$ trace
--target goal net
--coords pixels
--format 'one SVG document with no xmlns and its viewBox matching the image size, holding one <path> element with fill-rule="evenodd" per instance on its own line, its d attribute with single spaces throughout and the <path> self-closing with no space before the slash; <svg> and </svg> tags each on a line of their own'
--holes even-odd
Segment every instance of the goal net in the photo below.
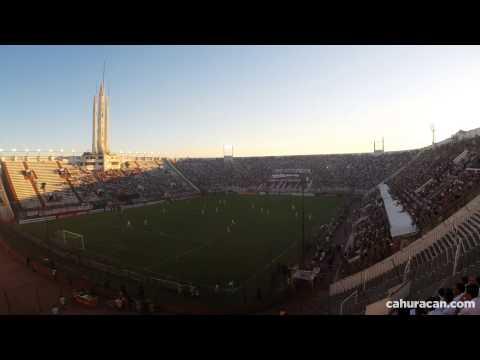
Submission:
<svg viewBox="0 0 480 360">
<path fill-rule="evenodd" d="M 57 233 L 56 240 L 57 244 L 68 249 L 77 250 L 85 250 L 85 244 L 84 235 L 65 230 L 59 230 Z"/>
</svg>

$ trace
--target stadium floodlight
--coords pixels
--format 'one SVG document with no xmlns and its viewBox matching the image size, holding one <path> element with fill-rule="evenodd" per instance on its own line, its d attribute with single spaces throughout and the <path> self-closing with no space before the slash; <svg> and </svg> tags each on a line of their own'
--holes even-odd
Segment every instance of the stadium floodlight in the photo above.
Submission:
<svg viewBox="0 0 480 360">
<path fill-rule="evenodd" d="M 53 151 L 53 149 L 49 149 L 49 152 L 52 153 Z"/>
<path fill-rule="evenodd" d="M 60 152 L 63 153 L 64 151 L 64 149 L 60 149 Z"/>
<path fill-rule="evenodd" d="M 15 148 L 14 148 L 10 151 L 15 152 L 18 150 Z"/>
<path fill-rule="evenodd" d="M 28 154 L 29 150 L 28 147 L 27 149 L 26 147 L 25 152 L 27 152 Z"/>
<path fill-rule="evenodd" d="M 3 152 L 4 150 L 0 148 L 0 152 Z"/>
<path fill-rule="evenodd" d="M 39 149 L 35 150 L 39 153 L 41 152 L 41 149 Z"/>
</svg>

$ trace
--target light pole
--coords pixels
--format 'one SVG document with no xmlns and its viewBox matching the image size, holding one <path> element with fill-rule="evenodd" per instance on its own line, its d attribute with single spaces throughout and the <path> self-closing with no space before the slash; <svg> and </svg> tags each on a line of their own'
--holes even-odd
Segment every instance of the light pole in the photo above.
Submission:
<svg viewBox="0 0 480 360">
<path fill-rule="evenodd" d="M 302 268 L 305 268 L 305 224 L 304 203 L 304 192 L 306 183 L 306 179 L 305 174 L 301 174 L 301 179 L 302 199 L 302 245 L 301 260 L 301 264 Z"/>
</svg>

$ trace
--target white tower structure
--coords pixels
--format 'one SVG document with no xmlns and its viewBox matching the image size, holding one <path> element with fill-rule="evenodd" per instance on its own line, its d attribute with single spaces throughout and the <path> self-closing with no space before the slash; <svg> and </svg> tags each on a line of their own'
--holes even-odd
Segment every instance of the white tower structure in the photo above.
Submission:
<svg viewBox="0 0 480 360">
<path fill-rule="evenodd" d="M 109 98 L 106 94 L 104 82 L 105 66 L 104 64 L 103 78 L 100 86 L 99 95 L 94 96 L 93 113 L 93 128 L 92 151 L 93 154 L 110 154 L 109 143 Z"/>
<path fill-rule="evenodd" d="M 81 164 L 89 170 L 98 170 L 121 169 L 121 160 L 117 155 L 110 152 L 109 139 L 110 117 L 109 119 L 110 105 L 109 96 L 107 96 L 106 91 L 104 78 L 105 74 L 105 65 L 104 63 L 103 75 L 98 95 L 94 96 L 93 106 L 92 133 L 92 149 L 91 153 L 83 153 Z"/>
</svg>

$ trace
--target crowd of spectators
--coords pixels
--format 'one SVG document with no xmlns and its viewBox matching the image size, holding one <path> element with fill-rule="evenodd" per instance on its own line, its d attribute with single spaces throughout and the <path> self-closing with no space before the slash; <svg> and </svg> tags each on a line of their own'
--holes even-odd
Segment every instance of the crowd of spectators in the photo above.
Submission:
<svg viewBox="0 0 480 360">
<path fill-rule="evenodd" d="M 353 211 L 351 218 L 352 224 L 352 231 L 350 240 L 346 245 L 344 251 L 344 256 L 349 264 L 348 268 L 348 272 L 355 272 L 361 270 L 386 257 L 393 253 L 396 249 L 395 244 L 392 240 L 389 229 L 389 225 L 382 198 L 377 188 L 363 199 L 361 206 Z"/>
<path fill-rule="evenodd" d="M 409 162 L 398 174 L 387 181 L 392 196 L 404 210 L 408 212 L 417 228 L 426 231 L 436 225 L 462 206 L 475 194 L 480 185 L 480 140 L 477 136 L 473 138 L 453 141 L 425 149 Z M 351 240 L 345 250 L 345 256 L 349 262 L 349 272 L 355 272 L 363 269 L 385 258 L 399 249 L 400 244 L 391 238 L 388 220 L 380 192 L 376 190 L 364 198 L 362 207 L 354 211 L 352 218 L 352 231 Z"/>
<path fill-rule="evenodd" d="M 235 186 L 258 191 L 261 186 L 267 189 L 272 182 L 272 174 L 279 169 L 309 169 L 311 173 L 311 189 L 334 188 L 351 188 L 363 190 L 367 190 L 376 185 L 406 164 L 415 156 L 418 150 L 375 154 L 353 154 L 319 155 L 260 157 L 236 157 L 231 161 L 226 161 L 222 158 L 204 159 L 181 159 L 176 162 L 176 167 L 198 186 L 205 190 L 220 189 L 226 186 Z M 298 189 L 299 184 L 292 184 L 283 183 L 282 186 L 291 186 Z M 275 184 L 276 188 L 281 184 Z"/>
<path fill-rule="evenodd" d="M 174 198 L 192 194 L 195 190 L 182 178 L 174 171 L 163 165 L 148 161 L 126 162 L 121 169 L 102 171 L 89 171 L 85 169 L 71 165 L 66 166 L 68 173 L 67 177 L 80 198 L 85 202 L 92 202 L 105 201 L 114 203 L 123 201 L 142 202 L 158 200 L 165 198 Z"/>
<path fill-rule="evenodd" d="M 410 215 L 418 228 L 423 229 L 428 228 L 443 220 L 451 211 L 463 206 L 468 197 L 480 184 L 480 171 L 475 170 L 478 166 L 480 146 L 480 138 L 474 138 L 455 141 L 426 149 L 400 173 L 388 182 L 393 197 L 399 201 L 403 207 Z"/>
<path fill-rule="evenodd" d="M 437 304 L 432 308 L 428 308 L 423 306 L 410 309 L 400 309 L 393 312 L 394 315 L 420 316 L 427 315 L 480 315 L 480 299 L 479 294 L 480 276 L 471 276 L 463 276 L 453 287 L 440 288 L 436 294 L 426 299 L 426 304 Z M 464 306 L 465 301 L 469 301 L 473 302 L 473 307 Z"/>
</svg>

